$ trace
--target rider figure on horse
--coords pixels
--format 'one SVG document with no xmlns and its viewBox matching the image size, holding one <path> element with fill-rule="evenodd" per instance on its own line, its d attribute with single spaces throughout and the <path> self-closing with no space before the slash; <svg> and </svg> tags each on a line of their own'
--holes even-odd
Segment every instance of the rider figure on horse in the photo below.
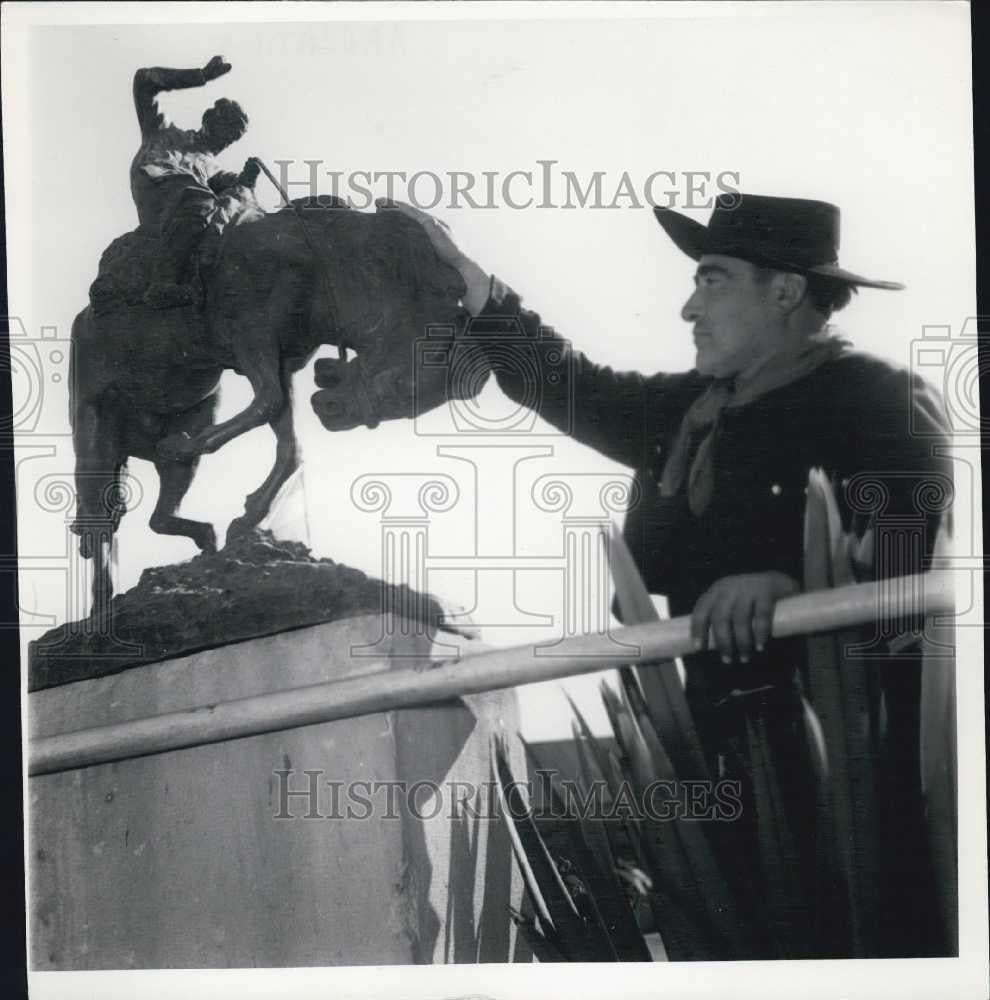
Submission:
<svg viewBox="0 0 990 1000">
<path fill-rule="evenodd" d="M 139 230 L 158 237 L 159 247 L 144 298 L 145 304 L 158 309 L 195 304 L 199 298 L 190 273 L 191 256 L 199 247 L 202 256 L 209 252 L 203 236 L 214 246 L 223 228 L 248 207 L 254 207 L 253 188 L 259 173 L 259 164 L 252 156 L 238 175 L 222 170 L 214 156 L 243 136 L 249 119 L 237 102 L 222 97 L 203 113 L 200 130 L 183 130 L 170 123 L 159 109 L 157 96 L 160 92 L 202 86 L 230 71 L 231 65 L 216 55 L 201 69 L 141 68 L 135 73 L 133 91 L 142 142 L 130 168 L 130 186 L 139 217 Z"/>
</svg>

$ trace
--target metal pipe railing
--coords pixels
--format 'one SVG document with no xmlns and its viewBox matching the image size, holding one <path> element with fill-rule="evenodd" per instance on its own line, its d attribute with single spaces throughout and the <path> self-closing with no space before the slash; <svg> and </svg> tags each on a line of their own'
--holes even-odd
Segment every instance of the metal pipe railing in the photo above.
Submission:
<svg viewBox="0 0 990 1000">
<path fill-rule="evenodd" d="M 490 650 L 425 669 L 388 670 L 104 726 L 28 740 L 28 774 L 39 775 L 358 716 L 439 702 L 460 696 L 600 671 L 611 665 L 600 657 L 600 635 L 564 638 L 549 651 L 538 652 L 530 645 Z M 902 577 L 806 593 L 778 601 L 774 614 L 773 636 L 780 637 L 831 631 L 878 621 L 951 613 L 954 609 L 954 580 L 949 572 L 935 572 L 916 577 Z M 688 616 L 614 630 L 613 639 L 632 648 L 621 663 L 644 664 L 689 654 L 693 649 Z"/>
</svg>

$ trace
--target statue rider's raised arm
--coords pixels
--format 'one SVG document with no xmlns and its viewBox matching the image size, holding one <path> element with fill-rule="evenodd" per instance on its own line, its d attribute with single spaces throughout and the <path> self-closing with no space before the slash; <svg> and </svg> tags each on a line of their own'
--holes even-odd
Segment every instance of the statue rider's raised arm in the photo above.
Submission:
<svg viewBox="0 0 990 1000">
<path fill-rule="evenodd" d="M 158 105 L 157 96 L 160 92 L 200 87 L 230 71 L 232 65 L 224 62 L 221 56 L 214 56 L 204 68 L 180 69 L 157 67 L 141 68 L 136 71 L 133 83 L 134 104 L 143 139 L 160 130 L 169 124 Z"/>
<path fill-rule="evenodd" d="M 169 122 L 159 106 L 157 97 L 161 92 L 202 86 L 230 71 L 231 65 L 215 55 L 203 68 L 189 69 L 155 67 L 138 69 L 132 82 L 135 107 L 141 132 L 141 144 L 131 164 L 130 183 L 141 229 L 158 239 L 159 246 L 144 302 L 156 308 L 190 305 L 198 298 L 189 273 L 191 260 L 205 232 L 212 227 L 220 232 L 233 197 L 221 202 L 217 195 L 234 192 L 248 197 L 258 175 L 258 167 L 252 157 L 238 176 L 221 170 L 215 156 L 245 134 L 249 118 L 236 102 L 222 97 L 203 113 L 201 128 L 187 131 Z"/>
</svg>

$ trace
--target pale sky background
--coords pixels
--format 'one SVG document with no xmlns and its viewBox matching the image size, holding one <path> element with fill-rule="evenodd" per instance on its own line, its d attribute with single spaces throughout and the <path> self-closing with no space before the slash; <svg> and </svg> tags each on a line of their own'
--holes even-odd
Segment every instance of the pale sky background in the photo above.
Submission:
<svg viewBox="0 0 990 1000">
<path fill-rule="evenodd" d="M 864 290 L 836 320 L 859 346 L 905 364 L 924 324 L 960 325 L 974 310 L 968 37 L 968 12 L 959 4 L 893 4 L 643 9 L 638 19 L 477 20 L 413 23 L 128 24 L 37 28 L 5 68 L 4 107 L 30 117 L 30 126 L 6 143 L 9 218 L 18 243 L 10 247 L 10 307 L 33 339 L 47 325 L 66 338 L 107 243 L 137 223 L 128 188 L 128 166 L 139 141 L 131 94 L 132 75 L 139 65 L 200 66 L 218 52 L 234 65 L 230 74 L 202 89 L 163 95 L 162 106 L 178 125 L 197 128 L 201 111 L 221 95 L 235 97 L 251 115 L 249 132 L 221 158 L 235 171 L 252 154 L 274 162 L 311 159 L 324 160 L 323 170 L 536 171 L 542 158 L 585 179 L 600 169 L 610 193 L 626 170 L 638 187 L 656 169 L 676 172 L 677 208 L 685 205 L 684 171 L 733 172 L 742 191 L 830 199 L 843 209 L 842 264 L 863 274 L 906 282 L 905 293 Z M 491 210 L 437 208 L 466 250 L 522 293 L 527 303 L 596 361 L 646 372 L 686 369 L 694 362 L 688 326 L 679 318 L 695 266 L 662 234 L 649 209 L 501 208 Z M 307 402 L 313 389 L 311 367 L 295 377 L 310 541 L 315 552 L 380 575 L 379 517 L 353 508 L 351 484 L 363 473 L 444 472 L 458 480 L 465 503 L 431 522 L 431 551 L 439 555 L 469 555 L 475 542 L 469 465 L 436 456 L 437 445 L 464 443 L 416 435 L 411 420 L 333 435 L 321 429 Z M 44 475 L 72 472 L 69 438 L 37 434 L 23 440 L 18 486 L 22 605 L 27 612 L 65 619 L 64 514 L 39 509 L 32 492 Z M 470 573 L 433 573 L 429 589 L 473 609 L 487 642 L 498 644 L 548 638 L 561 626 L 561 577 L 551 571 L 518 575 L 515 604 L 554 623 L 534 631 L 513 608 L 508 574 L 488 572 L 477 594 Z M 181 511 L 214 522 L 221 534 L 270 467 L 274 437 L 263 426 L 204 460 Z M 533 511 L 529 488 L 538 475 L 624 471 L 586 448 L 557 437 L 535 436 L 524 443 L 553 446 L 553 456 L 525 462 L 519 472 L 517 553 L 561 555 L 560 517 Z M 118 590 L 133 586 L 144 567 L 186 559 L 197 552 L 190 540 L 157 537 L 146 525 L 158 490 L 152 466 L 135 460 L 130 464 L 145 493 L 118 533 Z M 493 451 L 480 454 L 481 550 L 511 553 L 511 492 Z M 523 691 L 523 730 L 535 738 L 568 734 L 568 711 L 555 684 Z M 67 434 L 65 386 L 46 378 L 40 432 Z M 229 373 L 223 380 L 222 416 L 243 407 L 247 382 Z M 571 682 L 586 710 L 603 721 L 595 679 Z M 278 196 L 263 177 L 257 191 L 270 207 Z M 492 387 L 481 404 L 499 414 L 499 393 Z M 304 521 L 285 516 L 286 531 L 301 538 Z M 26 618 L 25 639 L 43 631 Z M 54 456 L 32 448 L 55 444 Z"/>
<path fill-rule="evenodd" d="M 829 199 L 843 208 L 842 264 L 853 271 L 907 283 L 904 293 L 865 290 L 837 320 L 859 346 L 907 365 L 923 325 L 959 327 L 975 310 L 969 23 L 966 3 L 849 3 L 640 5 L 411 5 L 400 22 L 389 5 L 4 4 L 3 86 L 10 307 L 34 340 L 46 326 L 67 337 L 107 243 L 137 223 L 128 188 L 128 166 L 139 140 L 130 94 L 133 71 L 145 65 L 199 66 L 219 52 L 234 71 L 205 89 L 164 96 L 163 106 L 179 125 L 196 128 L 203 109 L 224 94 L 240 101 L 252 118 L 248 135 L 223 157 L 234 170 L 252 153 L 266 160 L 321 158 L 331 170 L 535 171 L 538 159 L 557 159 L 558 170 L 605 171 L 608 190 L 625 170 L 638 182 L 655 170 L 735 172 L 744 192 Z M 685 369 L 693 363 L 688 327 L 678 318 L 694 269 L 658 228 L 649 209 L 577 210 L 436 210 L 482 266 L 510 282 L 543 317 L 598 362 L 647 372 Z M 311 369 L 297 375 L 297 427 L 304 453 L 306 506 L 314 551 L 378 575 L 379 520 L 350 504 L 350 485 L 365 473 L 446 472 L 471 495 L 467 465 L 436 456 L 437 440 L 416 435 L 410 421 L 334 435 L 323 432 L 309 408 Z M 33 492 L 46 476 L 72 474 L 64 384 L 45 346 L 41 419 L 34 434 L 20 438 L 18 493 L 24 639 L 44 630 L 31 615 L 66 616 L 65 516 L 40 509 Z M 204 460 L 182 512 L 214 521 L 221 533 L 270 466 L 273 436 L 263 427 Z M 472 969 L 437 969 L 430 980 L 396 969 L 367 970 L 300 971 L 293 981 L 295 996 L 457 995 L 478 990 Z M 554 455 L 525 464 L 518 493 L 519 553 L 560 555 L 560 521 L 533 513 L 527 492 L 537 475 L 623 472 L 589 450 L 557 437 L 532 437 Z M 943 965 L 916 961 L 909 964 L 820 963 L 800 987 L 809 996 L 903 996 L 905 971 L 916 994 L 939 995 Z M 158 537 L 146 525 L 158 489 L 151 466 L 131 462 L 146 496 L 118 534 L 119 586 L 131 587 L 144 567 L 194 556 L 192 542 Z M 744 977 L 737 968 L 664 967 L 665 990 L 745 997 L 794 994 L 787 963 L 759 963 Z M 556 629 L 521 629 L 494 575 L 473 614 L 492 644 L 546 638 Z M 565 735 L 568 716 L 557 684 L 521 690 L 524 734 L 537 739 Z M 545 995 L 561 987 L 557 969 L 486 968 L 483 989 L 493 995 Z M 182 972 L 169 977 L 71 979 L 102 997 L 185 990 Z M 467 554 L 477 542 L 470 516 L 458 508 L 431 523 L 437 554 Z M 527 611 L 560 620 L 560 582 L 550 573 L 521 580 L 516 601 Z M 511 502 L 499 499 L 485 513 L 486 546 L 511 548 Z M 978 677 L 960 673 L 960 739 L 980 745 L 978 687 L 968 702 L 961 688 Z M 444 573 L 429 586 L 452 601 L 472 605 L 476 597 L 470 578 Z M 625 968 L 622 995 L 655 995 L 660 970 Z M 236 996 L 267 996 L 286 982 L 255 971 L 237 979 Z M 232 413 L 247 400 L 243 382 L 227 375 L 221 413 Z M 601 725 L 596 683 L 587 679 L 570 686 Z M 583 995 L 604 985 L 585 973 L 568 981 L 568 992 Z M 480 462 L 478 479 L 504 489 L 504 472 Z M 61 980 L 40 976 L 32 984 L 38 995 L 53 995 Z M 15 401 L 33 388 L 15 368 Z M 482 405 L 500 413 L 497 392 L 488 392 Z M 260 179 L 258 191 L 274 206 L 274 192 Z"/>
</svg>

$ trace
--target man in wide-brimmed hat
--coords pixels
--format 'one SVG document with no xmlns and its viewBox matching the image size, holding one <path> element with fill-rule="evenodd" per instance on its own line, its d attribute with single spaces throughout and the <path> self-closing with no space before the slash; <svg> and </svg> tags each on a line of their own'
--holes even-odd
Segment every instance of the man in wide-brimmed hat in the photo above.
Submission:
<svg viewBox="0 0 990 1000">
<path fill-rule="evenodd" d="M 822 201 L 743 194 L 721 197 L 707 226 L 669 209 L 654 209 L 657 220 L 679 249 L 697 262 L 694 287 L 680 314 L 693 330 L 697 362 L 690 372 L 643 376 L 598 366 L 560 342 L 571 363 L 555 369 L 564 377 L 531 385 L 530 365 L 504 363 L 521 327 L 528 339 L 540 337 L 541 317 L 522 308 L 517 294 L 461 254 L 442 225 L 406 206 L 398 206 L 424 223 L 440 255 L 459 268 L 467 285 L 464 307 L 475 316 L 472 336 L 493 338 L 493 367 L 501 389 L 518 402 L 537 406 L 542 417 L 637 473 L 639 500 L 628 513 L 623 533 L 651 593 L 666 594 L 672 614 L 691 614 L 698 652 L 686 661 L 686 693 L 713 773 L 751 782 L 753 732 L 773 761 L 780 796 L 799 835 L 797 869 L 807 874 L 815 870 L 815 796 L 799 678 L 806 654 L 804 640 L 771 640 L 771 618 L 776 601 L 799 590 L 803 582 L 804 522 L 810 472 L 821 469 L 834 485 L 845 529 L 861 540 L 859 573 L 877 578 L 922 571 L 931 552 L 940 512 L 919 508 L 915 498 L 926 483 L 948 481 L 948 464 L 935 445 L 948 442 L 947 424 L 938 394 L 910 372 L 853 349 L 828 322 L 859 288 L 900 289 L 900 284 L 867 278 L 838 266 L 840 210 Z M 885 871 L 869 951 L 876 955 L 938 954 L 945 946 L 930 923 L 918 774 L 919 666 L 915 661 L 890 661 L 874 672 L 885 729 Z M 779 957 L 852 954 L 834 890 L 809 878 L 807 927 Z M 744 818 L 730 836 L 751 844 L 738 852 L 739 870 L 758 864 L 759 848 L 749 821 L 756 800 L 744 795 Z M 886 545 L 870 551 L 868 529 L 887 525 Z M 751 957 L 774 957 L 770 941 Z"/>
</svg>

